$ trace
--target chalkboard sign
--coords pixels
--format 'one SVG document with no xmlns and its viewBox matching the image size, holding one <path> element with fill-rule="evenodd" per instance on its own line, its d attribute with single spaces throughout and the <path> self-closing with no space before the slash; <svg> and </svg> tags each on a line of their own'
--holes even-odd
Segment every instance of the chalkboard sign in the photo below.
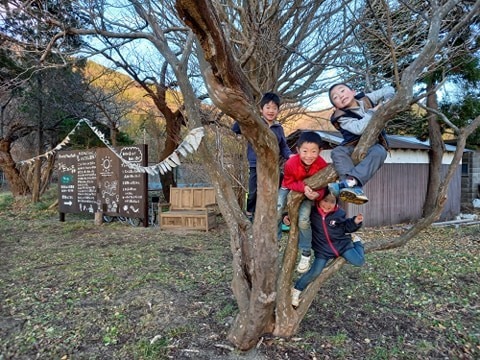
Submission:
<svg viewBox="0 0 480 360">
<path fill-rule="evenodd" d="M 146 219 L 148 201 L 148 175 L 130 168 L 113 152 L 107 148 L 100 148 L 92 150 L 62 151 L 57 153 L 57 164 L 59 171 L 59 213 L 78 213 L 82 212 L 93 213 L 99 211 L 112 216 L 121 216 Z M 147 166 L 147 149 L 145 144 L 132 146 L 115 148 L 115 151 L 121 155 L 124 160 L 143 166 Z"/>
<path fill-rule="evenodd" d="M 99 194 L 98 195 L 100 205 L 104 213 L 112 216 L 119 215 L 121 197 L 120 199 L 120 180 L 121 176 L 120 171 L 120 159 L 112 152 L 107 148 L 99 148 L 97 151 L 97 178 Z"/>
<path fill-rule="evenodd" d="M 59 211 L 65 213 L 71 213 L 86 212 L 93 213 L 97 210 L 96 187 L 96 150 L 88 150 L 86 151 L 62 151 L 57 154 L 57 165 L 59 169 Z"/>
<path fill-rule="evenodd" d="M 125 216 L 132 217 L 139 217 L 143 218 L 143 216 L 138 216 L 139 212 L 146 205 L 144 202 L 146 198 L 141 190 L 146 189 L 148 190 L 146 182 L 148 177 L 147 175 L 129 168 L 126 164 L 123 163 L 119 165 L 121 169 L 120 173 L 122 176 L 120 180 L 121 207 L 119 213 Z M 141 151 L 138 147 L 123 147 L 120 152 L 123 158 L 135 164 L 142 165 L 143 159 L 143 155 Z"/>
</svg>

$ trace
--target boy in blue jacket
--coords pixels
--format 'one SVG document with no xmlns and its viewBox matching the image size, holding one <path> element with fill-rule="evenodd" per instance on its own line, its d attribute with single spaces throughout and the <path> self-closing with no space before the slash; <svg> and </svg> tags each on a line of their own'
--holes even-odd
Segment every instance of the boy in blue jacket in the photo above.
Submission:
<svg viewBox="0 0 480 360">
<path fill-rule="evenodd" d="M 277 121 L 280 105 L 280 99 L 278 95 L 269 92 L 264 94 L 260 102 L 260 107 L 262 118 L 276 137 L 278 141 L 280 156 L 286 160 L 293 155 L 287 144 L 283 126 Z M 249 164 L 249 187 L 247 200 L 246 215 L 249 220 L 252 221 L 256 206 L 257 192 L 257 188 L 256 155 L 250 143 L 248 143 L 247 150 L 247 157 Z M 237 134 L 242 134 L 238 122 L 235 122 L 231 129 Z"/>
<path fill-rule="evenodd" d="M 292 305 L 296 307 L 299 305 L 299 297 L 301 293 L 315 278 L 319 276 L 329 260 L 342 256 L 351 264 L 357 266 L 361 266 L 365 263 L 364 256 L 364 247 L 359 237 L 355 235 L 349 235 L 361 228 L 363 220 L 363 215 L 359 214 L 351 218 L 346 218 L 346 212 L 337 205 L 337 197 L 328 192 L 316 205 L 311 214 L 312 240 L 312 246 L 315 256 L 313 263 L 309 271 L 302 275 L 295 283 L 292 293 Z"/>
</svg>

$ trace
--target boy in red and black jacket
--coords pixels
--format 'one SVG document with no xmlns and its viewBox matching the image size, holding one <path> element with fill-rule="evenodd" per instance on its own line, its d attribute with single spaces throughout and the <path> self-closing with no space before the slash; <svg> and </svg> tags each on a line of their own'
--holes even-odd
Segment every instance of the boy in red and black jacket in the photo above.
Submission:
<svg viewBox="0 0 480 360">
<path fill-rule="evenodd" d="M 336 196 L 328 192 L 321 200 L 316 202 L 316 206 L 311 215 L 312 241 L 312 246 L 315 256 L 312 266 L 309 271 L 301 276 L 296 282 L 292 291 L 292 306 L 299 306 L 299 297 L 301 293 L 315 278 L 319 276 L 329 260 L 342 256 L 350 263 L 356 266 L 362 266 L 364 263 L 364 248 L 359 236 L 349 234 L 357 231 L 361 228 L 363 220 L 363 215 L 359 214 L 351 218 L 346 218 L 346 212 L 338 206 Z"/>
</svg>

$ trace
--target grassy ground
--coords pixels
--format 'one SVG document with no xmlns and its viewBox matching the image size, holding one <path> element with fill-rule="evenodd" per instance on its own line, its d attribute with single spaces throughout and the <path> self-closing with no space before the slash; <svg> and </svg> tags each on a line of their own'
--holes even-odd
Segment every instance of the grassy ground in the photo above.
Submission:
<svg viewBox="0 0 480 360">
<path fill-rule="evenodd" d="M 223 226 L 210 232 L 177 233 L 161 231 L 157 228 L 135 228 L 118 222 L 94 226 L 92 217 L 68 214 L 64 223 L 58 222 L 58 214 L 46 209 L 49 201 L 32 206 L 22 201 L 15 203 L 6 193 L 0 196 L 0 359 L 349 359 L 480 359 L 480 227 L 432 228 L 403 248 L 392 251 L 367 255 L 367 265 L 360 269 L 346 265 L 321 291 L 306 316 L 297 335 L 290 339 L 265 337 L 256 349 L 245 354 L 233 350 L 225 337 L 237 310 L 230 288 L 231 258 L 228 233 Z M 367 240 L 393 236 L 398 231 L 393 228 L 364 229 L 362 237 Z"/>
</svg>

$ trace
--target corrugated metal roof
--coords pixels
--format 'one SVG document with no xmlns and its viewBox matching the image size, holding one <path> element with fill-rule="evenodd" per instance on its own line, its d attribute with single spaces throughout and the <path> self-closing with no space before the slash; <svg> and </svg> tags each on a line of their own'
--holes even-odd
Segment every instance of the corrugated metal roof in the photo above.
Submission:
<svg viewBox="0 0 480 360">
<path fill-rule="evenodd" d="M 412 136 L 392 135 L 388 135 L 388 141 L 391 149 L 401 149 L 418 150 L 422 150 L 426 151 L 430 149 L 429 141 L 421 141 L 416 138 Z M 334 147 L 342 142 L 343 138 L 340 132 L 336 131 L 332 131 L 310 130 L 305 129 L 303 130 L 298 130 L 288 136 L 288 138 L 297 138 L 302 131 L 313 131 L 317 133 L 321 136 L 322 140 L 330 144 Z M 446 150 L 448 152 L 455 152 L 456 147 L 451 145 L 445 144 Z"/>
<path fill-rule="evenodd" d="M 388 135 L 388 140 L 389 144 L 392 149 L 402 149 L 423 150 L 428 151 L 430 148 L 429 142 L 423 142 L 413 137 L 406 136 L 392 135 Z"/>
</svg>

